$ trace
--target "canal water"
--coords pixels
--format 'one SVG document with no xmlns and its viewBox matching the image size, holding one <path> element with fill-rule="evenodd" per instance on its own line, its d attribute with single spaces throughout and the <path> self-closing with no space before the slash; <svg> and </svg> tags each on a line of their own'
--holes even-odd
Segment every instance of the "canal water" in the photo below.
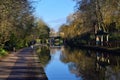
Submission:
<svg viewBox="0 0 120 80">
<path fill-rule="evenodd" d="M 78 49 L 72 49 L 68 47 L 67 48 L 63 47 L 58 47 L 60 46 L 54 47 L 47 47 L 43 46 L 45 47 L 39 47 L 37 50 L 37 54 L 39 55 L 40 61 L 44 67 L 45 72 L 48 78 L 48 80 L 120 80 L 120 58 L 119 54 L 110 53 L 94 51 Z"/>
</svg>

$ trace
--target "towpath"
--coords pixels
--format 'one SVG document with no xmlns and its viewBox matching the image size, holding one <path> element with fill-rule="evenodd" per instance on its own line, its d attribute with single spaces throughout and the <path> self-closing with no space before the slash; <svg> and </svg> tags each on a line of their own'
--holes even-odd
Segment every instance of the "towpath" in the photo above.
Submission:
<svg viewBox="0 0 120 80">
<path fill-rule="evenodd" d="M 12 53 L 8 56 L 3 59 L 0 60 L 0 80 L 48 80 L 46 76 L 43 68 L 36 54 L 35 55 L 35 51 L 30 48 L 25 48 L 18 51 L 19 52 L 14 52 Z"/>
</svg>

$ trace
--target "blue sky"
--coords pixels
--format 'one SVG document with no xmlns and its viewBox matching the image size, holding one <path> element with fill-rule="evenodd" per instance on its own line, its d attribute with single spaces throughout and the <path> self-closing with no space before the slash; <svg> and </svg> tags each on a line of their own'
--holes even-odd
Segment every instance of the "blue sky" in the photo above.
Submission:
<svg viewBox="0 0 120 80">
<path fill-rule="evenodd" d="M 59 26 L 64 23 L 66 22 L 66 18 L 68 15 L 73 13 L 74 11 L 75 2 L 74 2 L 71 0 L 38 0 L 38 2 L 34 5 L 36 9 L 35 13 L 34 13 L 36 17 L 43 19 L 43 21 L 44 21 L 50 26 L 48 27 L 54 28 L 57 32 L 59 27 Z"/>
</svg>

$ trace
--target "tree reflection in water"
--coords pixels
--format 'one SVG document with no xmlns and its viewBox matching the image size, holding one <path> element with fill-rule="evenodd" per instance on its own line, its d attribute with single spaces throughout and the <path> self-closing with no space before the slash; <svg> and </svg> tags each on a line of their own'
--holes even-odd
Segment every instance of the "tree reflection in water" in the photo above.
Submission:
<svg viewBox="0 0 120 80">
<path fill-rule="evenodd" d="M 37 55 L 38 54 L 41 64 L 45 67 L 48 63 L 51 58 L 50 54 L 50 50 L 48 46 L 39 46 L 36 51 Z"/>
<path fill-rule="evenodd" d="M 66 48 L 62 50 L 62 53 L 60 57 L 61 61 L 68 64 L 69 70 L 72 72 L 70 73 L 76 74 L 77 77 L 81 77 L 82 75 L 83 80 L 120 80 L 120 56 L 115 55 L 107 53 L 96 52 L 87 50 L 75 50 L 68 48 Z"/>
</svg>

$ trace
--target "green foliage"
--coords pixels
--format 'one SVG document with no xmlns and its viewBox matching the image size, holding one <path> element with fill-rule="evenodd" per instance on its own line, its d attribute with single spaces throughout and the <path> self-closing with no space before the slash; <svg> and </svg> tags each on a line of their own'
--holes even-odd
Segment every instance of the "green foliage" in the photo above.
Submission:
<svg viewBox="0 0 120 80">
<path fill-rule="evenodd" d="M 2 43 L 4 44 L 7 40 L 8 42 L 11 32 L 15 34 L 17 37 L 21 37 L 21 35 L 27 31 L 25 31 L 25 27 L 28 27 L 27 24 L 31 19 L 30 15 L 31 17 L 32 6 L 30 9 L 30 5 L 31 6 L 29 1 L 27 0 L 17 0 L 19 1 L 13 0 L 8 0 L 4 1 L 0 1 L 0 29 L 1 27 L 0 32 L 1 36 L 0 37 L 0 44 Z M 25 32 L 23 32 L 24 30 Z"/>
<path fill-rule="evenodd" d="M 3 50 L 5 49 L 0 48 L 0 56 L 4 56 L 8 54 L 7 51 Z"/>
<path fill-rule="evenodd" d="M 31 24 L 34 22 L 30 22 L 32 18 L 31 14 L 32 15 L 31 11 L 32 13 L 32 8 L 29 1 L 27 0 L 17 0 L 19 1 L 13 0 L 7 0 L 5 1 L 0 1 L 0 29 L 1 27 L 0 32 L 0 44 L 10 43 L 9 46 L 15 46 L 15 43 L 16 45 L 18 39 L 21 38 L 25 39 L 25 38 L 27 35 L 26 31 L 27 33 L 28 31 L 27 32 L 28 28 L 31 29 L 30 26 L 29 24 L 28 26 L 28 23 Z"/>
<path fill-rule="evenodd" d="M 14 0 L 1 0 L 0 3 L 0 47 L 3 48 L 3 47 L 8 50 L 12 50 L 14 46 L 16 48 L 21 48 L 27 46 L 29 42 L 34 40 L 40 37 L 44 38 L 48 38 L 49 34 L 49 29 L 47 25 L 41 20 L 36 23 L 36 20 L 32 13 L 33 13 L 33 6 L 31 6 L 31 1 L 27 0 L 16 0 L 18 1 Z"/>
<path fill-rule="evenodd" d="M 34 27 L 34 32 L 33 32 L 35 36 L 36 34 L 37 38 L 43 39 L 47 39 L 49 36 L 50 29 L 49 28 L 45 22 L 40 19 L 40 21 L 39 19 L 36 23 L 36 27 Z"/>
<path fill-rule="evenodd" d="M 17 49 L 21 48 L 26 47 L 26 45 L 24 41 L 26 41 L 21 39 L 17 41 L 19 42 L 16 43 L 16 48 L 19 48 Z"/>
<path fill-rule="evenodd" d="M 7 50 L 13 50 L 13 48 L 19 49 L 27 46 L 26 42 L 27 43 L 28 42 L 24 39 L 19 39 L 15 34 L 11 33 L 9 40 L 10 38 L 10 40 L 6 42 L 5 41 L 4 48 Z"/>
<path fill-rule="evenodd" d="M 40 20 L 35 21 L 34 25 L 36 25 L 32 28 L 32 32 L 30 33 L 32 33 L 31 38 L 34 39 L 40 39 L 39 43 L 47 43 L 47 41 L 45 41 L 49 38 L 49 34 L 50 30 L 48 26 L 47 25 L 43 20 L 39 19 Z"/>
</svg>

